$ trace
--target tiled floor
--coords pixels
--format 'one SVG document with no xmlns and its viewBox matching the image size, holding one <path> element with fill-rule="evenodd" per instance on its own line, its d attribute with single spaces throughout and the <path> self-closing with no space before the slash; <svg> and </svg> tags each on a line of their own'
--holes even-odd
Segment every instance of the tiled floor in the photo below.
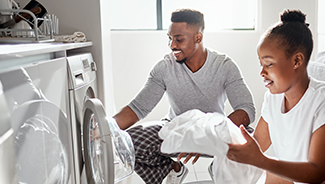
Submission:
<svg viewBox="0 0 325 184">
<path fill-rule="evenodd" d="M 211 178 L 208 172 L 208 167 L 212 161 L 214 159 L 212 158 L 205 158 L 201 157 L 193 166 L 190 162 L 186 164 L 186 168 L 187 166 L 189 170 L 189 173 L 185 179 L 183 183 L 198 181 L 204 181 L 211 180 Z M 139 176 L 135 173 L 134 172 L 131 176 L 124 180 L 118 183 L 119 184 L 144 184 L 144 183 Z M 164 181 L 163 181 L 163 184 L 166 182 Z"/>
</svg>

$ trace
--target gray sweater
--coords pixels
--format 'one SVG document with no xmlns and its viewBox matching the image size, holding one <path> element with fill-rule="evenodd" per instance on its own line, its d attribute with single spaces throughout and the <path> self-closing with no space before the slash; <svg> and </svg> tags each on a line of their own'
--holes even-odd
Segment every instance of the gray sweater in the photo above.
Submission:
<svg viewBox="0 0 325 184">
<path fill-rule="evenodd" d="M 234 111 L 235 110 L 241 109 L 247 112 L 252 123 L 255 118 L 255 108 L 251 92 L 245 82 L 239 68 L 231 58 L 224 54 L 208 50 L 207 60 L 201 68 L 194 73 L 187 67 L 185 63 L 181 64 L 176 62 L 172 53 L 165 55 L 164 59 L 157 63 L 152 70 L 148 79 L 145 85 L 135 98 L 127 105 L 135 112 L 139 119 L 143 119 L 147 115 L 148 115 L 161 99 L 166 91 L 170 105 L 170 108 L 168 118 L 173 119 L 174 117 L 192 109 L 198 109 L 204 112 L 218 112 L 224 114 L 224 108 L 227 97 Z"/>
</svg>

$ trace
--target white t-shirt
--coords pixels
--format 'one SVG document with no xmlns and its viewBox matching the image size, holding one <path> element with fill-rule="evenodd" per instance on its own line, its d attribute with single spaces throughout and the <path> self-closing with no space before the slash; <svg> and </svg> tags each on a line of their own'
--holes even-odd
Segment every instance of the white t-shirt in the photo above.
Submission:
<svg viewBox="0 0 325 184">
<path fill-rule="evenodd" d="M 271 94 L 268 90 L 265 94 L 262 110 L 262 117 L 268 124 L 270 136 L 275 154 L 279 160 L 292 161 L 307 161 L 310 142 L 312 134 L 320 127 L 325 124 L 325 82 L 318 81 L 310 77 L 310 81 L 308 89 L 298 103 L 288 112 L 284 113 L 284 94 Z"/>
</svg>

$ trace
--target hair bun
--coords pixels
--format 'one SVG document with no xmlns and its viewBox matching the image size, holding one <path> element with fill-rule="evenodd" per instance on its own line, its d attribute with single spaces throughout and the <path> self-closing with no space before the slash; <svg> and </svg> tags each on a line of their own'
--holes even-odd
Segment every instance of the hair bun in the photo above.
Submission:
<svg viewBox="0 0 325 184">
<path fill-rule="evenodd" d="M 287 9 L 286 11 L 285 9 L 281 15 L 281 20 L 283 23 L 290 22 L 299 22 L 305 24 L 306 16 L 307 15 L 303 13 L 299 10 L 291 10 Z"/>
</svg>

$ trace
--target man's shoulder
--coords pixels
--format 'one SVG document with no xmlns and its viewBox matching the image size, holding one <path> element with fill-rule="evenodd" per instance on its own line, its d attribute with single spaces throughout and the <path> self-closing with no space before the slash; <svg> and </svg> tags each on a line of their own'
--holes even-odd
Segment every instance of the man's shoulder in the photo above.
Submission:
<svg viewBox="0 0 325 184">
<path fill-rule="evenodd" d="M 157 71 L 167 72 L 165 71 L 168 69 L 169 67 L 169 69 L 173 67 L 174 64 L 175 66 L 175 62 L 173 62 L 173 59 L 170 53 L 165 54 L 159 61 L 158 59 L 158 61 L 154 66 L 154 70 Z"/>
<path fill-rule="evenodd" d="M 233 69 L 238 68 L 236 62 L 230 57 L 226 54 L 221 52 L 209 49 L 207 49 L 208 51 L 208 59 L 211 64 L 216 67 L 220 68 L 220 67 L 227 71 L 230 70 L 235 70 Z"/>
<path fill-rule="evenodd" d="M 216 56 L 226 56 L 226 54 L 216 50 L 206 47 L 206 51 L 207 50 L 209 54 Z"/>
<path fill-rule="evenodd" d="M 213 60 L 214 61 L 224 62 L 228 61 L 232 61 L 232 59 L 225 53 L 220 52 L 212 49 L 210 48 L 206 48 L 207 50 L 209 59 Z"/>
</svg>

